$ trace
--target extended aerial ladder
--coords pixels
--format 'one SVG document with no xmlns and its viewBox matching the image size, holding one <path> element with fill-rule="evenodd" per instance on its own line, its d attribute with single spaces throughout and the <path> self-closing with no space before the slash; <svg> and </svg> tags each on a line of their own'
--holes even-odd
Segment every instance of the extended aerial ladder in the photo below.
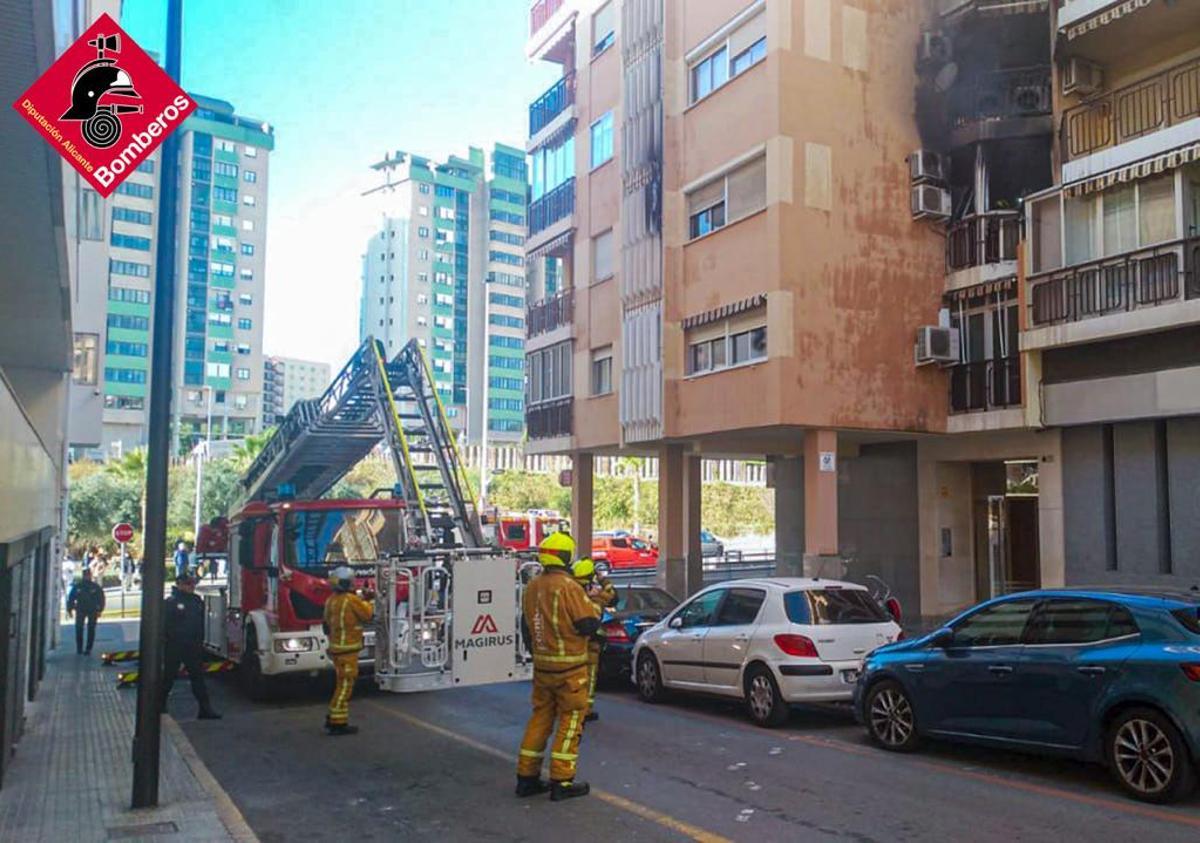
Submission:
<svg viewBox="0 0 1200 843">
<path fill-rule="evenodd" d="M 478 548 L 484 545 L 476 501 L 457 449 L 457 444 L 427 361 L 415 339 L 406 344 L 390 362 L 385 360 L 382 343 L 368 337 L 320 398 L 297 402 L 242 478 L 242 502 L 269 499 L 283 486 L 299 499 L 316 499 L 327 492 L 380 441 L 387 442 L 406 509 L 408 548 L 436 545 Z M 432 461 L 414 459 L 421 454 L 430 455 Z"/>
</svg>

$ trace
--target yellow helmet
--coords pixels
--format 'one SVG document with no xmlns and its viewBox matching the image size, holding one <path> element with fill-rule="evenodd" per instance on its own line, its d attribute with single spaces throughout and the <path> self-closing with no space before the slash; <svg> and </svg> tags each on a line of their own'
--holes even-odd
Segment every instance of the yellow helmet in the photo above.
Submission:
<svg viewBox="0 0 1200 843">
<path fill-rule="evenodd" d="M 595 566 L 593 561 L 589 558 L 582 558 L 574 563 L 572 567 L 572 574 L 574 578 L 583 581 L 589 581 L 595 576 Z"/>
<path fill-rule="evenodd" d="M 557 566 L 564 567 L 570 564 L 575 548 L 575 542 L 568 534 L 561 532 L 555 532 L 545 538 L 539 547 L 538 560 L 545 567 Z"/>
</svg>

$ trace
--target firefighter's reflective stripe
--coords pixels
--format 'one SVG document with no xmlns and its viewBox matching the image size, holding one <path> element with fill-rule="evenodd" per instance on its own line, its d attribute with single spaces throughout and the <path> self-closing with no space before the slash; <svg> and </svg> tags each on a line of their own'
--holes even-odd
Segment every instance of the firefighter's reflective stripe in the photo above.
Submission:
<svg viewBox="0 0 1200 843">
<path fill-rule="evenodd" d="M 533 657 L 535 667 L 540 666 L 560 669 L 565 667 L 586 664 L 588 659 L 587 653 L 575 655 L 547 655 L 535 654 Z"/>
<path fill-rule="evenodd" d="M 581 713 L 578 710 L 571 712 L 566 733 L 563 738 L 562 745 L 557 755 L 562 755 L 573 759 L 578 754 L 567 753 L 571 747 L 571 743 L 577 732 Z"/>
<path fill-rule="evenodd" d="M 559 594 L 555 592 L 552 605 L 551 626 L 556 642 L 557 651 L 560 657 L 565 653 L 565 644 L 558 628 L 558 613 L 560 598 Z"/>
<path fill-rule="evenodd" d="M 533 758 L 540 759 L 544 758 L 544 751 L 534 751 L 521 748 L 519 752 L 520 756 L 528 758 Z"/>
</svg>

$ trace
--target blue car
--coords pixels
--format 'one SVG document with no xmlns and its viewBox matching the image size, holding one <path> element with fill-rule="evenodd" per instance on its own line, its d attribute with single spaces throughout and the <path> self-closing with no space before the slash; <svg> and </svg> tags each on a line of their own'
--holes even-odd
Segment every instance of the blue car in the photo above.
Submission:
<svg viewBox="0 0 1200 843">
<path fill-rule="evenodd" d="M 1108 591 L 1066 589 L 1028 592 L 1006 596 L 976 606 L 929 635 L 880 647 L 867 657 L 855 691 L 855 712 L 875 744 L 892 751 L 913 751 L 924 736 L 1073 756 L 1107 765 L 1127 794 L 1149 802 L 1170 802 L 1186 796 L 1195 784 L 1195 763 L 1200 757 L 1200 591 L 1176 592 L 1132 589 Z"/>
</svg>

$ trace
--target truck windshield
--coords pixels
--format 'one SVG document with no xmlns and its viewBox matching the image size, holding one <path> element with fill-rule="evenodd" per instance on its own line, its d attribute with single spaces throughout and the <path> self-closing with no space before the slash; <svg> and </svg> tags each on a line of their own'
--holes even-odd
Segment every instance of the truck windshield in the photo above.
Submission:
<svg viewBox="0 0 1200 843">
<path fill-rule="evenodd" d="M 289 566 L 323 573 L 336 566 L 375 563 L 382 555 L 401 552 L 401 534 L 400 511 L 393 509 L 346 509 L 342 510 L 311 510 L 291 511 L 286 517 L 286 561 Z"/>
</svg>

